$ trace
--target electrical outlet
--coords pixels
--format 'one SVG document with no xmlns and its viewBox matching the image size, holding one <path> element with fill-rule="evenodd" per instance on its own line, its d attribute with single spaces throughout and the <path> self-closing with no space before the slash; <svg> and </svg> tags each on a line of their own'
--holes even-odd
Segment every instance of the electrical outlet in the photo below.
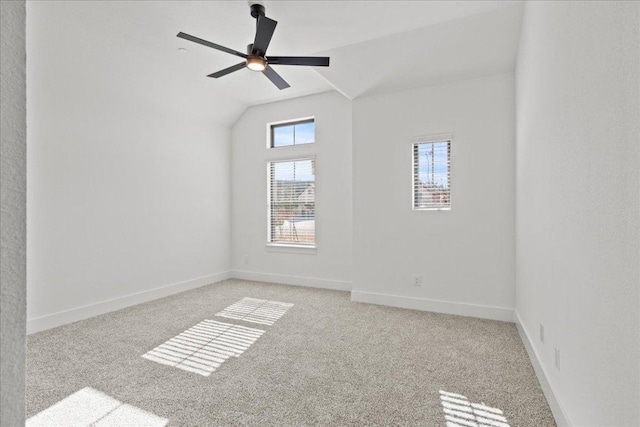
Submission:
<svg viewBox="0 0 640 427">
<path fill-rule="evenodd" d="M 555 353 L 555 365 L 557 370 L 560 370 L 560 353 L 559 349 L 556 348 L 554 349 Z"/>
<path fill-rule="evenodd" d="M 414 281 L 413 286 L 420 287 L 422 282 L 422 276 L 418 275 L 414 276 Z"/>
<path fill-rule="evenodd" d="M 540 340 L 543 344 L 544 342 L 544 325 L 540 324 L 539 327 L 539 334 Z"/>
</svg>

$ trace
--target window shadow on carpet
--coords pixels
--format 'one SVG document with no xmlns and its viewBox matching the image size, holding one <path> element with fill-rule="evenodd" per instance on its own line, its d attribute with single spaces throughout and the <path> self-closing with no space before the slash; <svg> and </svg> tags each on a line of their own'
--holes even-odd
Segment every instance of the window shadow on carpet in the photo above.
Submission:
<svg viewBox="0 0 640 427">
<path fill-rule="evenodd" d="M 213 372 L 231 357 L 238 357 L 252 345 L 264 332 L 263 330 L 209 320 L 205 320 L 141 356 L 145 359 L 205 376 L 209 376 Z"/>
<path fill-rule="evenodd" d="M 463 395 L 440 390 L 440 397 L 442 406 L 445 416 L 447 427 L 510 427 L 502 410 L 488 406 L 483 403 L 471 403 L 466 396 Z"/>
<path fill-rule="evenodd" d="M 131 405 L 126 404 L 108 395 L 90 387 L 86 387 L 58 402 L 30 418 L 26 422 L 26 427 L 40 427 L 63 426 L 86 427 L 131 426 L 162 427 L 168 425 L 168 420 Z"/>
<path fill-rule="evenodd" d="M 267 325 L 272 325 L 286 313 L 293 305 L 289 303 L 252 298 L 247 297 L 235 303 L 215 315 L 217 316 L 249 322 Z"/>
</svg>

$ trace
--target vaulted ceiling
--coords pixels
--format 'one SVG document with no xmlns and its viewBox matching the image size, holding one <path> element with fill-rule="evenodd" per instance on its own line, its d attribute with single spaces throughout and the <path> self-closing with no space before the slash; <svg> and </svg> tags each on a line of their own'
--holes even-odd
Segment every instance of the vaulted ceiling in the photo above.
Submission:
<svg viewBox="0 0 640 427">
<path fill-rule="evenodd" d="M 176 37 L 179 30 L 243 52 L 252 40 L 256 23 L 249 13 L 250 1 L 218 1 L 98 2 L 56 1 L 28 3 L 28 50 L 39 55 L 31 64 L 38 67 L 37 84 L 63 84 L 72 80 L 74 85 L 91 84 L 97 92 L 114 90 L 121 84 L 131 95 L 144 96 L 153 93 L 157 103 L 171 103 L 178 110 L 196 104 L 216 122 L 232 124 L 247 107 L 335 89 L 351 98 L 510 71 L 514 70 L 521 23 L 522 3 L 501 1 L 352 1 L 263 1 L 267 16 L 279 22 L 269 49 L 271 55 L 310 55 L 321 54 L 331 56 L 331 66 L 327 69 L 289 66 L 274 67 L 292 86 L 281 92 L 262 75 L 245 69 L 219 79 L 206 78 L 206 75 L 239 62 L 238 58 Z"/>
</svg>

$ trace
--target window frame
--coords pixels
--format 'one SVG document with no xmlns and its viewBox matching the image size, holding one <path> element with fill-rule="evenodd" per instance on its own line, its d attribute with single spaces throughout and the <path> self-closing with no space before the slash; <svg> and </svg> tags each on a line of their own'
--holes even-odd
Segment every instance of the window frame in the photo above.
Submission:
<svg viewBox="0 0 640 427">
<path fill-rule="evenodd" d="M 411 173 L 411 203 L 412 211 L 422 212 L 423 211 L 451 211 L 453 206 L 452 199 L 452 169 L 453 139 L 451 134 L 442 134 L 438 135 L 434 135 L 412 138 L 410 146 L 411 150 L 411 156 L 412 160 L 411 164 L 412 168 Z M 416 162 L 420 160 L 416 159 L 415 150 L 417 146 L 424 144 L 434 144 L 437 143 L 447 143 L 448 151 L 447 157 L 448 163 L 448 179 L 447 183 L 449 191 L 449 202 L 447 207 L 416 207 L 416 176 L 417 166 Z"/>
<path fill-rule="evenodd" d="M 299 161 L 312 161 L 314 170 L 314 193 L 317 191 L 317 163 L 315 154 L 306 156 L 290 156 L 266 160 L 267 186 L 267 228 L 266 245 L 269 250 L 280 252 L 301 251 L 305 253 L 315 253 L 317 246 L 317 213 L 314 194 L 314 241 L 313 244 L 283 243 L 272 242 L 272 232 L 271 199 L 272 195 L 271 166 L 272 163 L 281 163 Z"/>
<path fill-rule="evenodd" d="M 306 117 L 290 120 L 276 122 L 272 122 L 267 124 L 267 149 L 278 149 L 295 147 L 302 146 L 313 146 L 316 142 L 316 134 L 315 119 L 314 115 L 309 117 Z M 312 143 L 300 144 L 295 144 L 295 125 L 302 124 L 306 123 L 314 123 L 314 140 Z M 294 127 L 294 137 L 292 145 L 287 145 L 276 147 L 274 145 L 274 129 L 280 127 L 287 127 L 289 126 Z"/>
</svg>

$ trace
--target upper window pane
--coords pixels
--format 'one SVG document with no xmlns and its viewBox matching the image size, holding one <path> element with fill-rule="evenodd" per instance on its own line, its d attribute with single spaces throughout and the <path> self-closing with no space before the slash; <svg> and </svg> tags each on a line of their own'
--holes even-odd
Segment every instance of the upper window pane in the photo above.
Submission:
<svg viewBox="0 0 640 427">
<path fill-rule="evenodd" d="M 307 144 L 315 142 L 315 125 L 313 121 L 309 122 L 296 124 L 294 128 L 294 145 Z"/>
<path fill-rule="evenodd" d="M 450 192 L 450 141 L 438 141 L 440 142 L 417 143 L 413 145 L 413 205 L 414 209 L 449 209 L 451 205 Z"/>
<path fill-rule="evenodd" d="M 270 147 L 272 148 L 315 143 L 315 124 L 313 119 L 293 122 L 283 124 L 271 125 L 271 143 Z"/>
<path fill-rule="evenodd" d="M 294 145 L 294 126 L 281 126 L 277 127 L 272 127 L 272 141 L 273 147 L 280 147 L 285 146 Z"/>
</svg>

